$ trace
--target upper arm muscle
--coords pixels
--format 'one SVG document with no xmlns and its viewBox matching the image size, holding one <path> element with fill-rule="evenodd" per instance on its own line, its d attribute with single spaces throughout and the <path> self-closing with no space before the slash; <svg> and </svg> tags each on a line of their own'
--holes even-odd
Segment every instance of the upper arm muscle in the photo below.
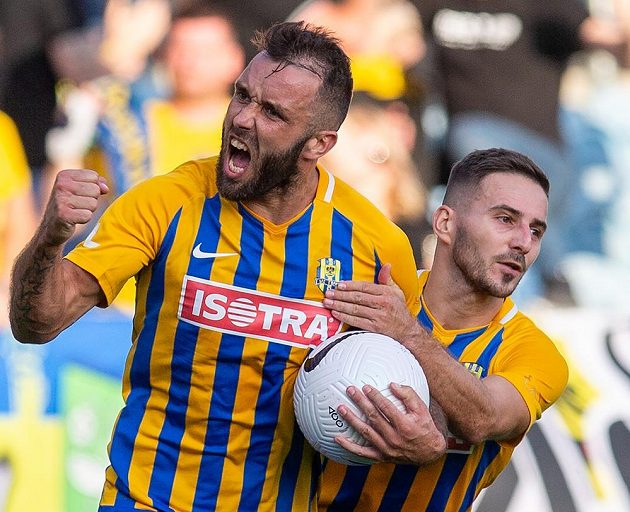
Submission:
<svg viewBox="0 0 630 512">
<path fill-rule="evenodd" d="M 525 433 L 530 423 L 530 414 L 524 399 L 513 385 L 506 379 L 500 376 L 491 375 L 482 380 L 485 386 L 486 386 L 492 399 L 495 412 L 495 427 L 490 437 L 497 440 L 515 438 Z"/>
<path fill-rule="evenodd" d="M 105 296 L 96 278 L 85 270 L 73 263 L 65 259 L 62 261 L 65 284 L 65 303 L 64 328 L 71 324 L 92 308 L 92 307 L 106 303 Z"/>
</svg>

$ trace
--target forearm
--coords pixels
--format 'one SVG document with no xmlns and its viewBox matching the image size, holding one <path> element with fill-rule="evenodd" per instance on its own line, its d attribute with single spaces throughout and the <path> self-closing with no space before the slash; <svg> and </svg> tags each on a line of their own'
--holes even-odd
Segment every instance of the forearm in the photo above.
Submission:
<svg viewBox="0 0 630 512">
<path fill-rule="evenodd" d="M 60 172 L 57 176 L 42 221 L 33 238 L 16 260 L 12 273 L 9 317 L 14 335 L 20 342 L 43 343 L 49 341 L 93 306 L 103 301 L 103 293 L 97 280 L 85 271 L 62 258 L 63 247 L 75 232 L 76 226 L 89 223 L 97 209 L 99 197 L 109 191 L 104 179 L 92 170 L 71 169 Z"/>
<path fill-rule="evenodd" d="M 437 401 L 437 399 L 433 396 L 431 396 L 429 407 L 430 414 L 436 427 L 444 437 L 446 439 L 449 433 L 446 415 L 444 411 Z"/>
<path fill-rule="evenodd" d="M 439 344 L 425 329 L 418 325 L 411 334 L 400 341 L 411 351 L 421 364 L 430 386 L 431 394 L 439 404 L 448 419 L 448 427 L 452 433 L 475 444 L 493 435 L 495 430 L 494 424 L 497 416 L 492 399 L 482 382 L 470 373 Z"/>
<path fill-rule="evenodd" d="M 336 289 L 327 291 L 324 305 L 332 310 L 335 318 L 355 327 L 388 335 L 408 348 L 420 363 L 426 375 L 432 398 L 436 399 L 446 415 L 451 432 L 474 445 L 486 439 L 505 439 L 514 438 L 525 432 L 530 422 L 529 410 L 523 398 L 512 384 L 500 376 L 489 376 L 483 379 L 476 378 L 439 343 L 408 311 L 400 290 L 392 284 L 383 286 L 389 276 L 383 276 L 381 271 L 378 284 L 351 281 L 340 283 Z"/>
<path fill-rule="evenodd" d="M 46 242 L 41 229 L 17 258 L 13 268 L 11 284 L 9 317 L 14 336 L 20 341 L 30 343 L 42 343 L 52 340 L 63 328 L 65 301 L 65 282 L 62 264 L 62 255 L 63 245 L 53 245 Z"/>
</svg>

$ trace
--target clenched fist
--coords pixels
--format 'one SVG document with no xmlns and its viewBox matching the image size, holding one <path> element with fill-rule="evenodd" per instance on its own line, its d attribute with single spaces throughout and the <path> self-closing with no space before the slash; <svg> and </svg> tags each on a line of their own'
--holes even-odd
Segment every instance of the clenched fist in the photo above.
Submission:
<svg viewBox="0 0 630 512">
<path fill-rule="evenodd" d="M 62 245 L 74 234 L 77 224 L 86 224 L 91 220 L 98 206 L 99 197 L 109 192 L 105 179 L 93 170 L 83 169 L 67 169 L 58 173 L 45 211 L 41 229 L 48 244 L 54 246 Z"/>
</svg>

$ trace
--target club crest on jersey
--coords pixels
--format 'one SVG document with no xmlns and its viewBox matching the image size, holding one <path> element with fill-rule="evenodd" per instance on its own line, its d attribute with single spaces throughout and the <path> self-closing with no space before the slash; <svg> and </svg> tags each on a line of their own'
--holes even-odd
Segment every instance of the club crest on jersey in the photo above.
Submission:
<svg viewBox="0 0 630 512">
<path fill-rule="evenodd" d="M 485 368 L 478 364 L 473 362 L 463 362 L 462 365 L 472 374 L 476 377 L 478 378 L 482 378 Z"/>
<path fill-rule="evenodd" d="M 317 277 L 316 275 L 315 283 L 324 294 L 329 289 L 335 289 L 340 279 L 341 265 L 341 261 L 330 257 L 326 258 L 322 258 L 318 260 Z"/>
</svg>

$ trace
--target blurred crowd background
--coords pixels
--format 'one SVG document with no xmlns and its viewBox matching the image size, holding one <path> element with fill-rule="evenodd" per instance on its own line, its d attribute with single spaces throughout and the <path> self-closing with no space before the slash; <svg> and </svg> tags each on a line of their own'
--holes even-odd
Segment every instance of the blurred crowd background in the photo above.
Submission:
<svg viewBox="0 0 630 512">
<path fill-rule="evenodd" d="M 430 267 L 433 243 L 429 218 L 441 198 L 451 164 L 475 148 L 506 147 L 528 154 L 549 173 L 552 189 L 549 225 L 539 260 L 527 274 L 515 297 L 520 306 L 554 331 L 575 367 L 568 391 L 545 438 L 541 429 L 512 467 L 495 497 L 485 496 L 485 510 L 615 510 L 630 509 L 630 467 L 611 446 L 630 446 L 630 433 L 619 416 L 619 396 L 629 397 L 630 335 L 630 0 L 254 0 L 250 2 L 207 0 L 1 0 L 0 5 L 0 510 L 91 510 L 100 487 L 104 448 L 120 399 L 118 380 L 128 346 L 133 286 L 127 287 L 111 311 L 92 314 L 48 347 L 19 346 L 10 336 L 6 312 L 9 274 L 14 257 L 33 234 L 57 172 L 64 168 L 92 167 L 107 177 L 112 192 L 101 207 L 144 178 L 168 172 L 184 161 L 218 153 L 222 123 L 233 83 L 255 51 L 249 41 L 255 31 L 280 20 L 306 20 L 334 31 L 351 58 L 355 83 L 354 99 L 337 144 L 321 165 L 356 187 L 409 234 L 419 267 Z M 528 484 L 546 488 L 544 503 L 518 498 L 517 475 L 527 475 L 528 464 L 541 464 L 546 452 L 582 464 L 586 487 L 575 476 L 550 484 L 563 470 Z M 45 457 L 56 471 L 52 478 L 45 466 L 33 470 L 31 457 Z M 588 418 L 599 398 L 609 423 Z M 607 456 L 592 456 L 588 428 L 597 430 L 595 445 Z M 614 384 L 616 406 L 601 399 Z M 93 225 L 79 231 L 68 248 L 86 237 Z M 548 448 L 564 434 L 570 448 Z M 48 506 L 38 509 L 38 495 Z M 615 463 L 619 471 L 601 469 Z"/>
</svg>

